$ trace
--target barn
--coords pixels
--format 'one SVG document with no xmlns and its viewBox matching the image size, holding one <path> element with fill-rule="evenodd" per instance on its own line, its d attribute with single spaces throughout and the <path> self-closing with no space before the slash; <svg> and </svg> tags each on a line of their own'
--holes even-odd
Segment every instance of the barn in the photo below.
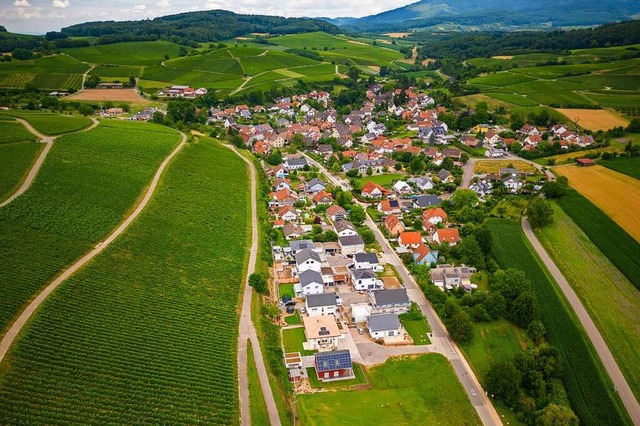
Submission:
<svg viewBox="0 0 640 426">
<path fill-rule="evenodd" d="M 323 352 L 315 354 L 315 366 L 318 379 L 324 381 L 328 381 L 350 379 L 354 377 L 353 366 L 349 350 L 338 350 L 340 351 Z"/>
</svg>

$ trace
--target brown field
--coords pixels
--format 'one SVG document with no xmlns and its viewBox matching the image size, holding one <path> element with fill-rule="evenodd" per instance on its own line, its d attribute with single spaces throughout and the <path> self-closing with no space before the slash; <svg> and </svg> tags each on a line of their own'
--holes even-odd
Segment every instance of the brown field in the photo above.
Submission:
<svg viewBox="0 0 640 426">
<path fill-rule="evenodd" d="M 579 109 L 555 109 L 583 128 L 594 131 L 601 130 L 608 130 L 618 126 L 626 127 L 629 123 L 628 120 L 609 111 L 605 110 Z"/>
<path fill-rule="evenodd" d="M 495 59 L 504 60 L 508 60 L 513 59 L 513 56 L 505 55 L 501 55 L 499 56 L 494 56 L 491 58 Z"/>
<path fill-rule="evenodd" d="M 86 90 L 79 92 L 68 97 L 65 99 L 84 101 L 115 101 L 139 103 L 146 103 L 147 101 L 139 95 L 136 89 L 86 89 Z"/>
<path fill-rule="evenodd" d="M 514 104 L 492 98 L 483 94 L 475 94 L 473 95 L 462 96 L 454 98 L 454 102 L 460 102 L 472 107 L 481 102 L 486 102 L 490 109 L 494 110 L 500 107 L 504 107 L 506 109 L 514 107 Z"/>
<path fill-rule="evenodd" d="M 503 168 L 513 167 L 517 169 L 521 172 L 535 174 L 537 170 L 534 166 L 530 164 L 520 160 L 479 160 L 476 164 L 475 169 L 475 173 L 480 174 L 495 174 L 499 173 L 499 170 Z"/>
<path fill-rule="evenodd" d="M 410 33 L 404 32 L 394 32 L 390 33 L 382 34 L 384 35 L 393 38 L 402 38 L 407 36 L 411 34 Z"/>
<path fill-rule="evenodd" d="M 553 168 L 561 175 L 569 178 L 569 185 L 577 190 L 613 219 L 635 239 L 640 241 L 640 192 L 640 181 L 601 166 L 581 167 L 573 165 L 567 165 Z"/>
<path fill-rule="evenodd" d="M 384 44 L 391 45 L 391 42 L 387 40 L 379 39 L 377 39 L 376 42 Z"/>
<path fill-rule="evenodd" d="M 348 43 L 350 43 L 358 45 L 366 45 L 364 46 L 368 45 L 367 43 L 355 40 L 348 40 Z"/>
</svg>

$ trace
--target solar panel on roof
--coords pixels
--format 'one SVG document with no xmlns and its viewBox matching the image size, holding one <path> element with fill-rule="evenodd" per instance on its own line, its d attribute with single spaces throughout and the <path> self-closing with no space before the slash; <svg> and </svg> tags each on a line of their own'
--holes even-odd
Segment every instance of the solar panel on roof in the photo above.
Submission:
<svg viewBox="0 0 640 426">
<path fill-rule="evenodd" d="M 319 372 L 335 370 L 340 369 L 352 368 L 352 363 L 349 351 L 347 350 L 340 350 L 342 351 L 337 351 L 320 353 L 316 355 L 317 365 Z"/>
</svg>

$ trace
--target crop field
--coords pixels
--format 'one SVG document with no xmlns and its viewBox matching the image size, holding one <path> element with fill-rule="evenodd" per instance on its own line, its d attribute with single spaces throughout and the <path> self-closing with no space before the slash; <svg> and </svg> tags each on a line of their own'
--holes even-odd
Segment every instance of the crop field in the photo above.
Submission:
<svg viewBox="0 0 640 426">
<path fill-rule="evenodd" d="M 535 174 L 537 170 L 534 166 L 524 161 L 520 160 L 502 160 L 494 161 L 480 160 L 476 163 L 474 172 L 480 174 L 499 174 L 500 169 L 513 167 L 517 169 L 521 172 Z"/>
<path fill-rule="evenodd" d="M 346 390 L 329 392 L 299 395 L 297 406 L 301 424 L 308 425 L 323 425 L 350 424 L 369 425 L 380 424 L 380 419 L 384 419 L 385 424 L 407 425 L 413 424 L 466 425 L 477 425 L 481 424 L 476 412 L 467 398 L 448 361 L 440 355 L 431 354 L 415 357 L 393 358 L 381 365 L 369 369 L 368 374 L 372 387 L 367 390 L 350 391 Z"/>
<path fill-rule="evenodd" d="M 533 93 L 528 95 L 528 98 L 540 104 L 547 105 L 567 105 L 594 106 L 598 105 L 595 101 L 580 93 L 569 91 L 562 91 L 560 92 L 547 92 Z M 587 110 L 590 111 L 599 111 L 597 110 Z"/>
<path fill-rule="evenodd" d="M 573 165 L 555 167 L 555 171 L 569 179 L 569 185 L 582 194 L 616 222 L 630 235 L 640 242 L 640 203 L 640 181 L 609 169 L 598 165 L 584 168 Z"/>
<path fill-rule="evenodd" d="M 640 356 L 640 293 L 591 241 L 561 208 L 554 204 L 554 223 L 537 231 L 538 238 L 579 297 L 603 336 L 637 398 L 640 398 L 640 371 L 637 367 L 637 360 Z"/>
<path fill-rule="evenodd" d="M 4 62 L 0 63 L 0 88 L 4 88 L 23 89 L 29 84 L 33 85 L 39 89 L 44 90 L 66 90 L 72 88 L 79 89 L 82 81 L 82 75 L 88 68 L 88 66 L 75 59 L 65 55 L 54 55 L 26 61 L 20 61 Z"/>
<path fill-rule="evenodd" d="M 575 163 L 576 159 L 591 155 L 597 154 L 601 154 L 607 152 L 617 152 L 620 150 L 614 146 L 608 146 L 610 147 L 591 149 L 583 150 L 539 158 L 532 161 L 544 166 L 549 165 L 549 161 L 554 161 L 557 165 L 564 164 Z"/>
<path fill-rule="evenodd" d="M 2 365 L 0 408 L 4 421 L 11 424 L 56 422 L 60 423 L 129 424 L 139 423 L 188 425 L 199 424 L 238 425 L 237 362 L 238 303 L 241 291 L 248 231 L 248 191 L 247 169 L 236 155 L 208 140 L 204 140 L 185 147 L 167 170 L 153 200 L 129 230 L 86 267 L 61 286 L 34 317 Z M 228 198 L 228 193 L 240 195 Z"/>
<path fill-rule="evenodd" d="M 5 200 L 19 187 L 30 168 L 40 152 L 45 145 L 32 142 L 15 142 L 7 144 L 0 144 L 0 202 Z"/>
<path fill-rule="evenodd" d="M 624 174 L 633 178 L 640 180 L 640 158 L 636 157 L 631 157 L 627 158 L 620 158 L 612 160 L 602 160 L 598 162 L 598 164 L 620 173 Z"/>
<path fill-rule="evenodd" d="M 585 129 L 594 131 L 601 130 L 608 130 L 618 126 L 625 127 L 629 124 L 629 121 L 625 118 L 606 110 L 578 109 L 558 109 L 558 111 Z"/>
<path fill-rule="evenodd" d="M 7 114 L 26 120 L 37 130 L 42 133 L 48 135 L 58 135 L 77 131 L 89 126 L 91 122 L 90 118 L 75 116 L 71 116 L 48 113 L 26 111 L 11 110 Z"/>
<path fill-rule="evenodd" d="M 565 195 L 557 202 L 589 238 L 627 278 L 640 291 L 640 244 L 606 214 L 587 199 L 574 190 Z"/>
<path fill-rule="evenodd" d="M 56 140 L 34 183 L 26 193 L 0 210 L 0 257 L 3 266 L 0 270 L 0 330 L 5 329 L 9 322 L 28 300 L 67 265 L 89 250 L 120 222 L 135 202 L 162 160 L 177 144 L 178 136 L 175 132 L 160 126 L 126 122 L 107 122 L 90 131 L 65 136 Z"/>
<path fill-rule="evenodd" d="M 109 101 L 135 103 L 147 103 L 148 101 L 139 95 L 137 89 L 86 89 L 81 92 L 76 93 L 64 99 L 79 101 Z"/>
<path fill-rule="evenodd" d="M 170 58 L 177 57 L 179 52 L 180 45 L 165 41 L 142 41 L 140 42 L 127 42 L 76 48 L 67 48 L 61 50 L 66 54 L 86 63 L 97 64 L 130 65 L 144 66 L 145 65 L 152 65 L 162 61 L 165 55 L 169 55 Z"/>
<path fill-rule="evenodd" d="M 585 335 L 583 330 L 550 276 L 528 242 L 519 221 L 499 219 L 490 219 L 487 223 L 493 238 L 493 250 L 499 265 L 503 268 L 516 268 L 522 270 L 533 284 L 540 304 L 541 317 L 546 329 L 548 341 L 559 350 L 564 370 L 564 381 L 572 407 L 580 419 L 581 423 L 593 425 L 630 423 L 622 404 L 613 392 L 613 388 L 592 346 Z"/>
<path fill-rule="evenodd" d="M 487 96 L 497 100 L 520 106 L 537 106 L 541 103 L 533 99 L 532 100 L 533 96 L 529 97 L 525 97 L 521 95 L 509 93 L 487 93 Z"/>
<path fill-rule="evenodd" d="M 99 66 L 90 71 L 90 75 L 96 75 L 102 77 L 139 77 L 141 73 L 141 67 L 131 66 Z"/>
<path fill-rule="evenodd" d="M 471 83 L 477 83 L 485 85 L 496 86 L 507 86 L 536 80 L 536 77 L 530 77 L 526 75 L 507 72 L 503 72 L 482 77 L 478 77 L 469 81 Z"/>
<path fill-rule="evenodd" d="M 15 122 L 8 121 L 0 122 L 0 144 L 6 144 L 18 142 L 32 141 L 36 141 L 36 137 L 28 131 L 25 128 L 22 124 Z"/>
<path fill-rule="evenodd" d="M 489 94 L 477 94 L 458 97 L 455 97 L 454 100 L 457 103 L 461 103 L 468 106 L 474 107 L 480 102 L 486 102 L 490 110 L 495 110 L 501 107 L 508 109 L 514 107 L 514 104 L 509 101 L 501 100 L 503 99 L 494 98 L 493 93 Z M 519 95 L 512 94 L 509 96 L 520 97 L 518 98 L 527 99 Z"/>
</svg>

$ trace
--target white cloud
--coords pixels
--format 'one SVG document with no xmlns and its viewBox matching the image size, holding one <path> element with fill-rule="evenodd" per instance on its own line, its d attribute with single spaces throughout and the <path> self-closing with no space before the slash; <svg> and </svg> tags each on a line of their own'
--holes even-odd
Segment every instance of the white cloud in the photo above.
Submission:
<svg viewBox="0 0 640 426">
<path fill-rule="evenodd" d="M 156 4 L 156 8 L 157 7 L 161 9 L 166 9 L 171 7 L 171 5 L 169 1 L 167 0 L 162 0 Z"/>
<path fill-rule="evenodd" d="M 56 8 L 68 8 L 70 5 L 70 0 L 53 0 L 52 2 L 52 6 Z"/>
<path fill-rule="evenodd" d="M 14 5 L 14 7 L 24 8 L 27 7 L 31 7 L 31 5 L 28 0 L 16 0 L 13 5 Z"/>
<path fill-rule="evenodd" d="M 146 10 L 147 6 L 143 4 L 139 5 L 134 6 L 134 10 L 138 11 L 142 11 Z"/>
</svg>

